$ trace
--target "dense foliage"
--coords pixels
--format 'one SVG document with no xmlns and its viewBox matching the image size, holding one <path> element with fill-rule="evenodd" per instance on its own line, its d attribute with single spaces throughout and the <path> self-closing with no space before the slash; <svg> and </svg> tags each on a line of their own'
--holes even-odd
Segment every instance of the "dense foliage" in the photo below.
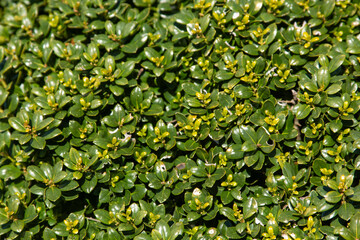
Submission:
<svg viewBox="0 0 360 240">
<path fill-rule="evenodd" d="M 351 240 L 360 239 L 360 127 L 359 122 L 360 94 L 358 90 L 360 71 L 360 2 L 348 0 L 161 0 L 0 0 L 0 239 L 160 239 L 164 240 L 187 239 L 342 239 Z"/>
</svg>

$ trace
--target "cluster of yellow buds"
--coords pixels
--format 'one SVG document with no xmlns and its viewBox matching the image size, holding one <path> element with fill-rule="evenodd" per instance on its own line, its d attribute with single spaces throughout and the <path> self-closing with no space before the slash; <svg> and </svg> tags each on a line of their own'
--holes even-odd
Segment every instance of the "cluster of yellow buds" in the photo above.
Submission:
<svg viewBox="0 0 360 240">
<path fill-rule="evenodd" d="M 256 37 L 257 38 L 261 37 L 260 38 L 260 39 L 258 43 L 261 45 L 264 45 L 265 44 L 264 37 L 266 34 L 270 32 L 270 28 L 261 29 L 263 28 L 260 26 L 259 25 L 257 29 L 252 31 L 252 32 Z"/>
<path fill-rule="evenodd" d="M 246 66 L 244 67 L 246 67 L 246 71 L 247 73 L 252 72 L 252 71 L 255 67 L 257 62 L 256 60 L 254 61 L 247 60 L 246 62 Z"/>
<path fill-rule="evenodd" d="M 141 137 L 146 137 L 147 136 L 147 132 L 148 126 L 146 125 L 144 125 L 141 130 L 137 132 L 137 135 Z"/>
<path fill-rule="evenodd" d="M 276 156 L 275 157 L 281 168 L 282 170 L 286 161 L 287 163 L 288 158 L 289 160 L 290 153 L 288 152 L 284 153 L 280 153 L 280 155 Z"/>
<path fill-rule="evenodd" d="M 265 115 L 266 113 L 267 117 L 266 116 L 264 120 L 269 126 L 270 124 L 269 131 L 270 133 L 274 132 L 275 128 L 275 127 L 279 122 L 281 120 L 277 117 L 271 114 L 271 112 L 267 110 L 265 110 Z"/>
<path fill-rule="evenodd" d="M 118 145 L 119 147 L 120 141 L 115 137 L 113 137 L 111 143 L 108 143 L 107 146 L 108 148 L 117 149 Z"/>
<path fill-rule="evenodd" d="M 307 231 L 310 233 L 314 233 L 316 232 L 316 228 L 313 228 L 314 224 L 314 221 L 312 216 L 309 216 L 307 222 L 307 227 L 306 227 L 302 230 Z"/>
<path fill-rule="evenodd" d="M 322 168 L 320 169 L 321 173 L 325 176 L 321 176 L 321 180 L 325 183 L 326 181 L 330 179 L 330 175 L 334 172 L 332 169 Z"/>
<path fill-rule="evenodd" d="M 277 8 L 279 8 L 284 4 L 285 0 L 265 0 L 265 3 L 270 7 L 269 11 L 272 12 L 276 10 L 276 13 L 278 13 L 281 11 Z"/>
<path fill-rule="evenodd" d="M 227 23 L 226 22 L 226 18 L 225 20 L 226 13 L 224 12 L 220 12 L 220 10 L 216 10 L 212 12 L 213 17 L 217 20 L 218 24 L 218 25 L 223 26 L 223 24 Z"/>
<path fill-rule="evenodd" d="M 108 151 L 106 148 L 102 153 L 100 152 L 97 153 L 98 157 L 101 159 L 109 159 L 110 157 L 108 153 Z"/>
<path fill-rule="evenodd" d="M 294 209 L 296 209 L 294 210 L 301 214 L 305 214 L 304 213 L 306 210 L 307 209 L 305 205 L 304 207 L 299 201 Z"/>
<path fill-rule="evenodd" d="M 129 222 L 133 222 L 134 220 L 131 215 L 132 213 L 132 211 L 130 207 L 128 207 L 125 212 L 126 213 L 120 212 L 121 217 L 122 216 L 125 217 L 126 221 Z"/>
<path fill-rule="evenodd" d="M 91 89 L 96 89 L 100 86 L 101 82 L 99 78 L 93 76 L 89 78 L 85 76 L 85 77 L 82 78 L 83 82 L 83 86 L 86 87 L 90 88 Z"/>
<path fill-rule="evenodd" d="M 205 115 L 202 115 L 201 118 L 204 123 L 208 125 L 210 125 L 211 118 L 212 119 L 213 119 L 215 115 L 213 112 L 211 113 L 209 113 Z"/>
<path fill-rule="evenodd" d="M 88 131 L 88 130 L 85 126 L 84 128 L 80 128 L 79 131 L 81 132 L 80 137 L 82 139 L 86 138 L 86 134 Z"/>
<path fill-rule="evenodd" d="M 83 98 L 79 98 L 81 99 L 79 100 L 81 105 L 82 105 L 82 109 L 83 111 L 87 111 L 88 107 L 89 108 L 91 104 L 90 102 L 85 102 L 87 101 Z"/>
<path fill-rule="evenodd" d="M 14 215 L 14 211 L 10 211 L 8 207 L 6 206 L 5 205 L 4 210 L 8 219 L 9 219 L 13 216 L 11 215 Z"/>
<path fill-rule="evenodd" d="M 73 221 L 72 221 L 68 219 L 67 219 L 65 220 L 64 221 L 64 222 L 66 226 L 66 231 L 71 232 L 73 234 L 78 234 L 79 230 L 76 228 L 74 228 L 78 225 L 79 221 L 77 219 Z"/>
<path fill-rule="evenodd" d="M 333 34 L 338 41 L 341 42 L 343 41 L 342 35 L 343 37 L 343 31 L 334 31 Z"/>
<path fill-rule="evenodd" d="M 360 95 L 359 97 L 356 93 L 356 91 L 352 91 L 351 94 L 351 101 L 353 101 L 360 100 Z M 360 57 L 358 57 L 358 60 L 360 64 Z"/>
<path fill-rule="evenodd" d="M 53 109 L 51 110 L 56 110 L 59 104 L 57 103 L 56 102 L 55 98 L 53 94 L 49 94 L 51 95 L 48 95 L 47 100 L 48 105 Z"/>
<path fill-rule="evenodd" d="M 309 3 L 310 5 L 310 0 L 298 0 L 294 2 L 297 2 L 295 3 L 302 7 L 303 10 L 304 8 L 304 12 L 305 11 L 309 10 L 310 6 Z"/>
<path fill-rule="evenodd" d="M 220 167 L 224 166 L 224 168 L 227 164 L 227 159 L 226 154 L 220 153 L 219 156 L 219 166 L 217 167 Z"/>
<path fill-rule="evenodd" d="M 258 79 L 255 75 L 255 73 L 251 72 L 249 75 L 241 77 L 240 79 L 245 82 L 251 83 L 255 83 L 259 80 Z"/>
<path fill-rule="evenodd" d="M 206 4 L 206 0 L 197 0 L 199 1 L 195 1 L 194 8 L 197 9 L 205 9 L 211 7 L 211 2 L 207 2 Z"/>
<path fill-rule="evenodd" d="M 344 101 L 343 106 L 341 107 L 339 107 L 339 112 L 340 110 L 341 115 L 346 116 L 347 116 L 354 111 L 354 109 L 349 107 L 350 103 L 348 101 Z"/>
<path fill-rule="evenodd" d="M 161 133 L 159 128 L 157 126 L 156 128 L 155 126 L 154 131 L 157 137 L 153 140 L 155 144 L 156 143 L 160 142 L 164 143 L 165 142 L 165 138 L 169 136 L 170 134 L 170 133 L 166 131 L 167 132 Z"/>
<path fill-rule="evenodd" d="M 136 161 L 141 164 L 145 163 L 144 162 L 143 158 L 147 156 L 147 152 L 144 152 L 146 151 L 140 153 L 137 151 L 136 150 L 135 155 Z"/>
<path fill-rule="evenodd" d="M 202 34 L 202 30 L 201 27 L 197 21 L 195 24 L 194 22 L 194 26 L 192 30 L 191 28 L 191 33 L 194 34 Z"/>
<path fill-rule="evenodd" d="M 323 126 L 322 125 L 321 123 L 315 124 L 317 123 L 311 123 L 310 126 L 312 129 L 311 130 L 312 134 L 316 134 L 316 133 L 318 130 L 319 129 Z"/>
<path fill-rule="evenodd" d="M 188 131 L 192 131 L 191 135 L 194 137 L 196 137 L 200 128 L 202 121 L 202 119 L 201 118 L 197 118 L 196 115 L 190 115 L 187 117 L 189 124 L 185 125 L 183 128 Z M 179 122 L 180 127 L 183 124 Z"/>
<path fill-rule="evenodd" d="M 149 47 L 150 46 L 152 46 L 156 41 L 160 39 L 161 35 L 162 34 L 156 34 L 148 33 L 148 35 L 150 39 Z"/>
<path fill-rule="evenodd" d="M 240 30 L 240 31 L 245 29 L 247 24 L 250 22 L 250 14 L 246 13 L 241 20 L 235 21 L 235 25 L 237 25 L 237 29 Z"/>
<path fill-rule="evenodd" d="M 337 141 L 339 141 L 339 142 L 343 140 L 344 135 L 346 135 L 350 133 L 350 128 L 348 128 L 346 129 L 340 133 L 338 137 L 337 136 Z"/>
<path fill-rule="evenodd" d="M 236 66 L 238 62 L 239 61 L 235 60 L 232 62 L 228 60 L 226 60 L 225 63 L 226 64 L 225 67 L 232 70 L 230 71 L 233 73 L 237 72 L 236 71 Z"/>
<path fill-rule="evenodd" d="M 238 221 L 243 221 L 243 214 L 241 214 L 241 210 L 239 209 L 238 208 L 237 204 L 234 202 L 233 206 L 234 216 Z"/>
<path fill-rule="evenodd" d="M 202 213 L 202 214 L 206 212 L 204 210 L 211 204 L 208 202 L 203 203 L 197 198 L 196 197 L 194 201 L 196 205 L 196 210 L 199 211 L 203 212 Z"/>
<path fill-rule="evenodd" d="M 281 65 L 277 71 L 277 74 L 280 78 L 280 83 L 284 83 L 290 75 L 290 69 L 285 69 L 286 65 L 285 64 L 281 64 Z"/>
<path fill-rule="evenodd" d="M 228 51 L 228 49 L 230 48 L 226 47 L 219 46 L 219 48 L 215 49 L 215 52 L 218 54 L 222 54 Z"/>
<path fill-rule="evenodd" d="M 150 60 L 151 61 L 158 67 L 160 67 L 163 60 L 164 60 L 164 56 L 159 56 L 161 57 L 151 57 Z"/>
<path fill-rule="evenodd" d="M 238 116 L 240 116 L 244 114 L 250 110 L 250 106 L 247 104 L 238 104 L 236 105 L 235 106 L 235 114 Z"/>
<path fill-rule="evenodd" d="M 51 13 L 49 15 L 49 25 L 53 28 L 57 27 L 59 22 L 59 16 L 57 15 L 55 15 Z"/>
<path fill-rule="evenodd" d="M 28 120 L 24 120 L 24 123 L 23 124 L 26 130 L 25 129 L 26 133 L 28 133 L 36 134 L 36 131 L 34 127 L 31 127 Z"/>
<path fill-rule="evenodd" d="M 346 184 L 346 177 L 344 174 L 340 176 L 340 181 L 338 187 L 338 189 L 342 192 L 343 192 L 347 189 Z"/>
<path fill-rule="evenodd" d="M 157 221 L 158 220 L 159 220 L 161 216 L 159 214 L 155 214 L 151 212 L 150 212 L 148 216 L 149 216 L 150 219 L 149 224 L 152 226 L 154 226 Z"/>
<path fill-rule="evenodd" d="M 294 182 L 290 188 L 287 189 L 295 195 L 299 194 L 300 193 L 296 190 L 298 186 L 296 182 Z"/>
<path fill-rule="evenodd" d="M 335 3 L 337 6 L 340 6 L 345 9 L 347 6 L 348 5 L 351 3 L 351 0 L 336 0 Z"/>
<path fill-rule="evenodd" d="M 227 188 L 230 189 L 237 186 L 237 182 L 233 181 L 233 175 L 231 174 L 230 173 L 227 177 L 226 181 L 222 182 L 221 185 L 221 186 L 225 187 L 229 187 Z"/>
<path fill-rule="evenodd" d="M 115 175 L 117 176 L 112 177 L 111 180 L 111 186 L 113 187 L 117 186 L 114 184 L 117 184 L 115 183 L 119 181 L 119 176 Z"/>
<path fill-rule="evenodd" d="M 181 56 L 181 61 L 183 62 L 184 66 L 187 66 L 185 67 L 189 66 L 190 62 L 190 60 L 183 56 L 182 58 Z"/>
<path fill-rule="evenodd" d="M 272 226 L 268 226 L 270 227 L 267 227 L 267 232 L 262 233 L 263 239 L 264 240 L 271 240 L 276 239 L 276 235 L 274 234 L 274 230 Z"/>
<path fill-rule="evenodd" d="M 192 174 L 193 173 L 189 170 L 187 170 L 187 173 L 183 175 L 182 176 L 183 180 L 184 178 L 185 180 L 190 178 Z"/>
<path fill-rule="evenodd" d="M 222 117 L 218 120 L 221 122 L 226 121 L 226 119 L 229 115 L 230 117 L 230 111 L 225 107 L 224 107 L 221 114 L 222 114 Z"/>
<path fill-rule="evenodd" d="M 45 89 L 46 95 L 53 94 L 55 89 L 55 87 L 53 86 L 47 87 L 49 86 L 44 85 L 43 87 L 44 91 Z"/>
<path fill-rule="evenodd" d="M 68 87 L 70 87 L 72 89 L 76 89 L 76 85 L 74 84 L 72 84 L 72 80 L 70 79 L 68 79 L 65 83 L 64 75 L 63 71 L 60 71 L 57 76 L 58 76 L 59 80 L 59 82 L 63 84 L 63 86 Z"/>
<path fill-rule="evenodd" d="M 22 193 L 21 193 L 17 191 L 16 193 L 15 191 L 15 195 L 20 199 L 18 200 L 24 200 L 26 196 L 26 192 Z"/>
<path fill-rule="evenodd" d="M 200 92 L 196 92 L 196 96 L 198 100 L 199 100 L 206 105 L 208 105 L 211 101 L 210 97 L 211 93 L 205 93 L 205 94 Z"/>
<path fill-rule="evenodd" d="M 311 37 L 311 35 L 307 32 L 305 31 L 302 33 L 301 40 L 304 40 L 305 41 L 304 48 L 308 48 L 312 45 L 310 44 L 318 41 L 319 41 L 319 37 Z"/>
<path fill-rule="evenodd" d="M 307 146 L 301 145 L 300 144 L 299 149 L 304 150 L 305 150 L 305 155 L 308 155 L 306 156 L 310 155 L 311 151 L 312 153 L 311 147 L 313 143 L 313 141 L 309 141 L 306 145 Z"/>
<path fill-rule="evenodd" d="M 344 145 L 340 145 L 338 146 L 336 151 L 330 150 L 327 151 L 328 154 L 332 156 L 335 156 L 335 162 L 337 163 L 344 160 L 341 156 L 340 153 L 341 155 L 342 146 Z"/>
<path fill-rule="evenodd" d="M 79 171 L 81 171 L 83 167 L 82 164 L 83 164 L 82 157 L 79 157 L 76 161 L 76 169 Z"/>
<path fill-rule="evenodd" d="M 306 104 L 309 105 L 313 105 L 314 103 L 314 99 L 312 97 L 311 98 L 307 92 L 304 92 L 303 96 L 305 99 Z"/>
<path fill-rule="evenodd" d="M 199 229 L 199 226 L 196 226 L 192 228 L 192 229 L 184 231 L 189 235 L 190 235 L 190 239 L 192 239 L 192 236 L 196 234 Z"/>
<path fill-rule="evenodd" d="M 199 57 L 197 61 L 199 66 L 201 67 L 203 71 L 207 70 L 210 64 L 209 60 L 205 60 L 204 57 Z"/>
</svg>

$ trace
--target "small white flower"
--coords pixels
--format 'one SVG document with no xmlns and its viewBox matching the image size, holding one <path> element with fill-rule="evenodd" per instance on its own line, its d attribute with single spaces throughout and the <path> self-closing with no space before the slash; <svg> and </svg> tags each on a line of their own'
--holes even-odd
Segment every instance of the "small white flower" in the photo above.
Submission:
<svg viewBox="0 0 360 240">
<path fill-rule="evenodd" d="M 211 235 L 215 234 L 216 232 L 214 228 L 210 228 L 208 231 L 208 234 Z"/>
<path fill-rule="evenodd" d="M 201 190 L 199 188 L 195 188 L 193 192 L 193 195 L 196 196 L 200 196 L 201 194 Z"/>
</svg>

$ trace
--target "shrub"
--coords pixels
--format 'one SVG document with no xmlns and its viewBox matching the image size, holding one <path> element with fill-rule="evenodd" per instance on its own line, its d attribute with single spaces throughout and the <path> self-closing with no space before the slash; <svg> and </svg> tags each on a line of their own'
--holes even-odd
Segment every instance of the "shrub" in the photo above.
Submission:
<svg viewBox="0 0 360 240">
<path fill-rule="evenodd" d="M 188 239 L 341 239 L 352 240 L 360 238 L 360 188 L 359 181 L 360 159 L 359 95 L 358 91 L 360 71 L 360 1 L 338 0 L 197 0 L 193 1 L 161 0 L 31 0 L 1 0 L 0 20 L 0 237 L 6 239 Z"/>
</svg>

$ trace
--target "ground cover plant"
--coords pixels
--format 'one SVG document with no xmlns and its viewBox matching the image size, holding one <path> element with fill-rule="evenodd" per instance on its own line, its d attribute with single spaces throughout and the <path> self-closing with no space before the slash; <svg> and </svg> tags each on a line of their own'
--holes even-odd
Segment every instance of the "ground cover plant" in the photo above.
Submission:
<svg viewBox="0 0 360 240">
<path fill-rule="evenodd" d="M 360 3 L 356 0 L 141 0 L 0 0 L 0 239 L 133 239 L 137 240 L 214 239 L 332 239 L 360 240 L 360 186 L 359 181 L 360 159 L 359 94 L 360 58 Z"/>
</svg>

